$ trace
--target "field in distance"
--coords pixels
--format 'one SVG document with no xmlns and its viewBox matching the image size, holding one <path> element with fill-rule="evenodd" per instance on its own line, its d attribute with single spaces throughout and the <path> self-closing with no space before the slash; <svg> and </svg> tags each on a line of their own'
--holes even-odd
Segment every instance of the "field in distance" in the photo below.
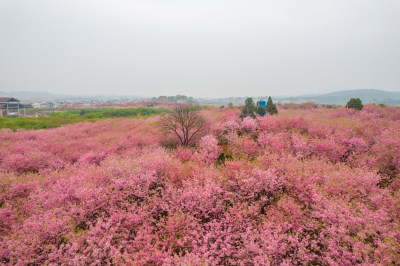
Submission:
<svg viewBox="0 0 400 266">
<path fill-rule="evenodd" d="M 54 112 L 49 111 L 44 113 L 42 110 L 40 117 L 27 117 L 5 118 L 7 117 L 0 118 L 0 129 L 5 128 L 14 130 L 19 129 L 27 129 L 25 130 L 38 129 L 55 128 L 63 125 L 84 122 L 94 122 L 102 119 L 127 117 L 130 118 L 146 118 L 152 116 L 163 114 L 168 112 L 170 110 L 163 108 L 155 108 L 139 107 L 137 108 L 122 108 L 118 109 L 108 108 L 96 108 L 80 109 L 66 110 Z M 32 114 L 36 109 L 32 109 Z"/>
</svg>

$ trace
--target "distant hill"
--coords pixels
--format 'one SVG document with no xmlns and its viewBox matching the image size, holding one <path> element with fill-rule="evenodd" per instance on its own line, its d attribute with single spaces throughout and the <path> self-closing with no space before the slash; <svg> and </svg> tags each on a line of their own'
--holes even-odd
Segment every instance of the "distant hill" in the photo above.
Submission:
<svg viewBox="0 0 400 266">
<path fill-rule="evenodd" d="M 400 92 L 392 92 L 380 90 L 368 89 L 364 89 L 362 90 L 353 90 L 339 91 L 331 93 L 323 94 L 311 94 L 298 96 L 288 97 L 284 97 L 274 96 L 273 93 L 270 94 L 275 102 L 282 103 L 295 103 L 314 102 L 320 104 L 330 104 L 345 105 L 349 99 L 354 98 L 360 98 L 363 103 L 372 103 L 389 105 L 396 106 L 400 106 Z M 200 104 L 221 105 L 225 105 L 231 102 L 234 104 L 243 104 L 247 97 L 232 97 L 228 98 L 217 98 L 219 99 L 204 98 L 196 99 Z M 269 95 L 261 97 L 252 97 L 254 101 L 262 100 L 266 100 Z"/>
<path fill-rule="evenodd" d="M 76 95 L 60 94 L 56 94 L 45 92 L 22 91 L 12 92 L 4 92 L 0 91 L 0 97 L 14 97 L 21 101 L 25 103 L 30 103 L 46 101 L 63 101 L 67 100 L 76 101 L 101 100 L 106 100 L 126 98 L 135 100 L 139 97 L 125 96 L 117 95 L 113 94 L 105 95 Z"/>
<path fill-rule="evenodd" d="M 0 90 L 0 97 L 14 97 L 23 102 L 28 103 L 44 101 L 52 101 L 66 99 L 76 98 L 76 96 L 70 95 L 60 94 L 56 94 L 45 92 L 20 91 L 14 92 L 1 92 Z"/>
<path fill-rule="evenodd" d="M 274 96 L 273 91 L 271 95 L 274 101 L 280 103 L 295 103 L 314 102 L 320 104 L 330 104 L 345 105 L 350 98 L 360 98 L 363 103 L 371 103 L 400 106 L 400 92 L 392 92 L 380 90 L 368 89 L 363 89 L 361 90 L 347 90 L 324 94 L 313 94 L 289 97 L 282 97 Z M 0 92 L 0 97 L 14 97 L 25 103 L 30 103 L 44 101 L 71 100 L 75 101 L 84 100 L 96 100 L 94 99 L 109 100 L 124 99 L 133 101 L 150 100 L 159 100 L 180 97 L 187 97 L 185 96 L 179 96 L 168 97 L 162 96 L 157 98 L 145 97 L 126 96 L 113 94 L 107 95 L 77 95 L 55 94 L 44 92 L 19 91 L 17 92 Z M 243 104 L 247 97 L 206 98 L 195 98 L 189 97 L 189 99 L 198 103 L 218 106 L 221 105 L 227 105 L 230 101 L 234 104 Z M 262 100 L 266 100 L 269 95 L 261 97 L 252 97 L 254 101 Z"/>
<path fill-rule="evenodd" d="M 350 98 L 360 98 L 363 103 L 371 103 L 391 105 L 395 105 L 400 106 L 400 92 L 392 92 L 380 90 L 368 89 L 364 89 L 362 90 L 352 90 L 340 91 L 326 94 L 314 95 L 297 96 L 293 97 L 277 98 L 280 102 L 291 102 L 295 103 L 308 102 L 313 102 L 321 104 L 332 104 L 345 105 Z"/>
</svg>

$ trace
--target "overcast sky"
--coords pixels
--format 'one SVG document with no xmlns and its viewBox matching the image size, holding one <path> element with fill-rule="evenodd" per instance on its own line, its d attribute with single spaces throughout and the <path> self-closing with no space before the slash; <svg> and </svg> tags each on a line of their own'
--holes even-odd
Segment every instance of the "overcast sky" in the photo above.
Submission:
<svg viewBox="0 0 400 266">
<path fill-rule="evenodd" d="M 0 0 L 0 91 L 19 91 L 24 90 L 74 94 L 106 94 L 111 93 L 131 95 L 150 96 L 183 94 L 198 97 L 288 95 L 331 92 L 337 90 L 373 88 L 400 92 L 400 0 L 312 0 L 196 0 Z"/>
</svg>

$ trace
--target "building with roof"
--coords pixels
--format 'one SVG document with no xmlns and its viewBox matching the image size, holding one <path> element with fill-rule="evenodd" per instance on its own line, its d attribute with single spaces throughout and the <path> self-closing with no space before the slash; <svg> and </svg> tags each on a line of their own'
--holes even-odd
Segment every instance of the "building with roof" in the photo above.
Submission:
<svg viewBox="0 0 400 266">
<path fill-rule="evenodd" d="M 34 103 L 32 104 L 33 108 L 48 109 L 58 108 L 59 106 L 60 105 L 56 102 L 41 102 L 39 103 Z"/>
<path fill-rule="evenodd" d="M 5 116 L 11 117 L 15 117 L 26 116 L 26 109 L 28 107 L 20 103 L 20 101 L 14 98 L 10 97 L 0 97 L 0 117 L 7 117 Z"/>
</svg>

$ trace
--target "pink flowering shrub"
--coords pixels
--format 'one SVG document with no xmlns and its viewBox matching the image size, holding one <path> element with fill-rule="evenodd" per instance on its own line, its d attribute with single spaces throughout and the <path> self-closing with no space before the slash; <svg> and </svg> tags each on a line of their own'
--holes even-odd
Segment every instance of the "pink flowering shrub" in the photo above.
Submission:
<svg viewBox="0 0 400 266">
<path fill-rule="evenodd" d="M 291 137 L 293 153 L 299 157 L 300 158 L 305 158 L 309 156 L 311 152 L 309 145 L 306 138 L 299 134 L 293 133 Z"/>
<path fill-rule="evenodd" d="M 240 129 L 241 128 L 240 124 L 240 120 L 237 118 L 233 118 L 235 119 L 231 119 L 223 123 L 224 128 L 227 133 L 237 133 Z"/>
<path fill-rule="evenodd" d="M 198 151 L 196 154 L 197 160 L 201 163 L 205 165 L 207 165 L 214 164 L 217 160 L 222 151 L 222 150 L 218 145 L 218 141 L 213 135 L 209 134 L 201 138 L 198 144 Z"/>
<path fill-rule="evenodd" d="M 240 126 L 242 131 L 248 133 L 252 133 L 256 131 L 257 127 L 257 121 L 254 119 L 250 117 L 245 117 L 242 121 Z"/>
<path fill-rule="evenodd" d="M 367 104 L 362 112 L 348 111 L 341 107 L 333 109 L 285 109 L 276 116 L 269 116 L 252 120 L 238 120 L 239 111 L 234 109 L 204 111 L 210 122 L 210 134 L 203 136 L 196 147 L 189 148 L 168 146 L 155 117 L 145 120 L 113 119 L 92 123 L 84 123 L 37 131 L 0 130 L 0 264 L 9 265 L 41 264 L 108 265 L 200 265 L 204 264 L 241 265 L 309 265 L 396 265 L 400 264 L 400 161 L 400 110 L 395 107 L 380 107 Z M 223 149 L 228 156 L 224 161 L 218 160 Z"/>
<path fill-rule="evenodd" d="M 389 129 L 382 131 L 382 133 L 375 138 L 375 143 L 371 149 L 373 156 L 376 160 L 376 164 L 375 165 L 380 172 L 381 173 L 392 178 L 399 175 L 400 171 L 400 137 L 399 133 L 398 128 L 389 128 Z"/>
<path fill-rule="evenodd" d="M 190 148 L 184 147 L 178 147 L 174 152 L 175 157 L 179 159 L 183 162 L 186 162 L 191 160 L 193 156 L 192 155 L 192 150 Z"/>
<path fill-rule="evenodd" d="M 283 132 L 275 134 L 273 133 L 262 132 L 258 137 L 257 141 L 260 148 L 262 152 L 274 153 L 281 154 L 288 151 L 290 149 L 291 143 L 290 135 L 287 133 Z"/>
<path fill-rule="evenodd" d="M 235 138 L 231 136 L 230 141 L 231 144 L 233 148 L 232 149 L 233 156 L 236 158 L 241 158 L 254 159 L 257 155 L 259 153 L 259 149 L 257 143 L 251 139 L 246 136 L 240 137 L 235 137 Z"/>
</svg>

